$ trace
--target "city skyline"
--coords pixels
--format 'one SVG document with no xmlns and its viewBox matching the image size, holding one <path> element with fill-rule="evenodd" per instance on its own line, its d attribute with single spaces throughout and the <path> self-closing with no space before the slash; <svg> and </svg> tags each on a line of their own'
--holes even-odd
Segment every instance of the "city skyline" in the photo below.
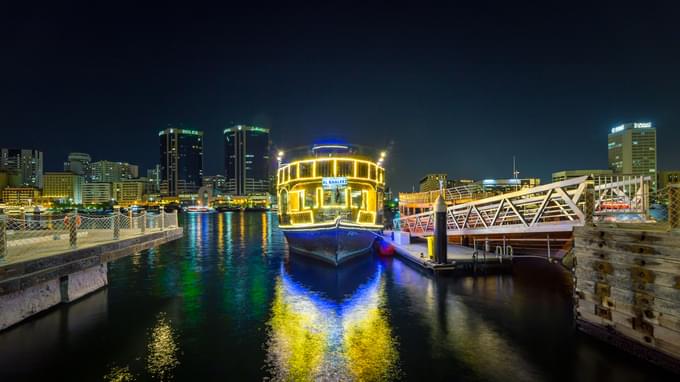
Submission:
<svg viewBox="0 0 680 382">
<path fill-rule="evenodd" d="M 270 7 L 264 10 L 243 7 L 230 10 L 243 16 L 225 23 L 218 12 L 191 11 L 185 15 L 182 8 L 138 9 L 136 14 L 110 8 L 89 22 L 84 9 L 69 5 L 21 13 L 9 23 L 12 55 L 1 64 L 3 72 L 12 73 L 2 99 L 9 132 L 4 138 L 3 147 L 30 147 L 46 152 L 46 170 L 58 170 L 69 152 L 86 152 L 97 158 L 126 161 L 148 169 L 158 163 L 150 149 L 154 133 L 171 123 L 205 131 L 205 174 L 222 174 L 223 129 L 240 122 L 271 129 L 272 141 L 282 148 L 308 145 L 318 138 L 337 137 L 350 142 L 392 149 L 386 165 L 392 187 L 409 191 L 422 175 L 422 168 L 460 178 L 511 177 L 513 155 L 522 175 L 549 179 L 552 172 L 568 168 L 606 168 L 607 157 L 602 148 L 612 127 L 631 121 L 652 121 L 659 131 L 659 170 L 680 168 L 680 160 L 672 148 L 680 139 L 680 118 L 675 110 L 680 101 L 680 76 L 675 69 L 680 62 L 674 17 L 677 5 L 639 8 L 618 4 L 590 4 L 587 12 L 574 5 L 542 5 L 523 10 L 512 5 L 452 5 L 442 8 L 395 9 L 370 6 L 359 9 L 331 5 L 300 9 Z M 182 34 L 171 32 L 182 19 Z M 484 160 L 469 161 L 483 153 Z"/>
</svg>

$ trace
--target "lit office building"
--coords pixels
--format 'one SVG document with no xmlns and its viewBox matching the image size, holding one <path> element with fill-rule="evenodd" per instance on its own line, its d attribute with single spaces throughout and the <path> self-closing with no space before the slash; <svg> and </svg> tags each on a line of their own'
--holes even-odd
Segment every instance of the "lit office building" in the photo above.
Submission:
<svg viewBox="0 0 680 382">
<path fill-rule="evenodd" d="M 116 162 L 104 160 L 100 161 L 94 162 L 91 165 L 91 169 L 92 175 L 91 180 L 94 182 L 118 182 L 131 179 L 135 179 L 139 177 L 138 166 L 125 162 Z"/>
<path fill-rule="evenodd" d="M 82 204 L 82 195 L 83 177 L 79 175 L 68 172 L 46 172 L 43 177 L 43 198 L 58 200 L 68 201 L 75 204 Z"/>
<path fill-rule="evenodd" d="M 652 179 L 654 190 L 656 186 L 657 168 L 656 131 L 651 122 L 634 122 L 632 123 L 626 123 L 611 129 L 611 133 L 608 136 L 608 156 L 609 168 L 616 174 L 649 175 Z"/>
<path fill-rule="evenodd" d="M 658 176 L 658 189 L 661 190 L 665 188 L 671 184 L 676 184 L 676 185 L 680 184 L 680 171 L 676 170 L 677 171 L 659 171 Z"/>
<path fill-rule="evenodd" d="M 112 184 L 107 182 L 93 182 L 83 184 L 82 189 L 82 204 L 87 205 L 98 204 L 110 202 L 112 201 Z"/>
<path fill-rule="evenodd" d="M 161 194 L 175 196 L 196 193 L 201 185 L 203 173 L 203 131 L 174 128 L 168 128 L 159 132 L 160 144 L 160 175 L 161 183 L 160 188 Z"/>
<path fill-rule="evenodd" d="M 428 174 L 422 178 L 419 182 L 419 191 L 421 192 L 434 191 L 438 191 L 440 188 L 440 181 L 441 183 L 441 187 L 446 188 L 447 186 L 447 174 L 439 173 L 437 174 Z"/>
<path fill-rule="evenodd" d="M 116 182 L 112 183 L 112 196 L 118 204 L 125 206 L 140 203 L 143 199 L 144 183 L 139 181 L 127 181 L 123 182 Z"/>
<path fill-rule="evenodd" d="M 85 181 L 91 181 L 92 175 L 91 162 L 91 158 L 89 154 L 83 153 L 74 152 L 69 154 L 66 162 L 64 162 L 64 171 L 68 171 L 84 177 Z"/>
<path fill-rule="evenodd" d="M 3 148 L 0 151 L 0 170 L 7 171 L 9 179 L 9 185 L 16 187 L 28 186 L 38 188 L 43 188 L 43 153 L 39 150 Z"/>
<path fill-rule="evenodd" d="M 146 176 L 147 185 L 145 189 L 147 190 L 146 193 L 160 193 L 161 175 L 160 165 L 155 165 L 154 168 L 147 169 Z"/>
<path fill-rule="evenodd" d="M 601 177 L 607 177 L 611 178 L 613 174 L 613 171 L 609 169 L 586 169 L 582 170 L 565 170 L 552 173 L 552 182 L 557 182 L 569 179 L 576 178 L 584 176 L 590 176 L 595 179 Z"/>
<path fill-rule="evenodd" d="M 40 192 L 38 189 L 31 187 L 5 187 L 2 191 L 2 197 L 3 201 L 6 205 L 15 206 L 30 206 L 35 203 L 40 197 Z"/>
<path fill-rule="evenodd" d="M 270 144 L 269 129 L 252 126 L 237 125 L 224 130 L 225 148 L 225 160 L 226 192 L 233 195 L 246 195 L 269 192 L 270 186 L 269 170 L 270 166 Z"/>
</svg>

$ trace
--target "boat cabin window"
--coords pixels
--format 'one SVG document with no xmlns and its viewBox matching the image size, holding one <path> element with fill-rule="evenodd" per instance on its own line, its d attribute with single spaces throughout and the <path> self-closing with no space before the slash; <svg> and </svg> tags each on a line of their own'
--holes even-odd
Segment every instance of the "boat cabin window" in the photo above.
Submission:
<svg viewBox="0 0 680 382">
<path fill-rule="evenodd" d="M 350 177 L 354 175 L 354 162 L 352 161 L 338 161 L 337 164 L 337 175 L 335 176 L 342 177 Z"/>
<path fill-rule="evenodd" d="M 297 179 L 298 176 L 297 171 L 297 166 L 293 165 L 292 165 L 288 168 L 290 168 L 290 179 Z"/>
<path fill-rule="evenodd" d="M 302 178 L 306 178 L 311 177 L 313 176 L 312 172 L 313 168 L 313 163 L 311 162 L 300 162 L 299 165 L 299 176 Z"/>
<path fill-rule="evenodd" d="M 316 165 L 316 176 L 319 177 L 331 177 L 332 175 L 332 169 L 333 161 L 319 161 Z"/>
<path fill-rule="evenodd" d="M 357 177 L 364 178 L 368 178 L 368 163 L 359 162 L 357 168 Z"/>
<path fill-rule="evenodd" d="M 365 209 L 366 207 L 365 201 L 363 197 L 363 192 L 360 190 L 352 190 L 351 195 L 351 201 L 352 207 L 356 208 Z"/>
<path fill-rule="evenodd" d="M 333 189 L 328 190 L 324 190 L 323 195 L 324 199 L 323 200 L 323 206 L 346 206 L 346 189 L 338 187 Z"/>
<path fill-rule="evenodd" d="M 371 165 L 370 168 L 370 179 L 371 179 L 375 180 L 377 175 L 376 176 L 376 171 L 377 169 L 375 165 Z"/>
</svg>

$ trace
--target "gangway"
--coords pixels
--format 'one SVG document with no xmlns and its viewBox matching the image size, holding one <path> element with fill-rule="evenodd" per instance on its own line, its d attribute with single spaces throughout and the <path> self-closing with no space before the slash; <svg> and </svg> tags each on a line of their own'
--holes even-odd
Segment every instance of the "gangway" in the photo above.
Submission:
<svg viewBox="0 0 680 382">
<path fill-rule="evenodd" d="M 595 180 L 591 177 L 584 176 L 485 198 L 465 203 L 450 205 L 447 209 L 447 235 L 452 236 L 521 234 L 561 232 L 571 232 L 574 226 L 582 226 L 595 218 L 623 213 L 647 216 L 649 205 L 649 177 L 639 176 L 629 176 Z M 395 229 L 409 232 L 413 236 L 430 236 L 434 228 L 434 212 L 426 212 L 405 216 L 394 220 Z"/>
</svg>

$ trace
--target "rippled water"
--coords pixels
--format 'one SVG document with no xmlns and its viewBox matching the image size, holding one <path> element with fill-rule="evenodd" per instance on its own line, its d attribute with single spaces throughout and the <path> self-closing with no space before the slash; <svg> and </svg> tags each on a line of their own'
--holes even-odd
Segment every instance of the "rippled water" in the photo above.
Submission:
<svg viewBox="0 0 680 382">
<path fill-rule="evenodd" d="M 391 379 L 420 380 L 503 381 L 513 380 L 616 381 L 658 380 L 673 377 L 593 339 L 573 331 L 569 275 L 558 266 L 536 261 L 516 264 L 513 275 L 483 275 L 464 277 L 433 277 L 413 269 L 397 259 L 370 256 L 337 269 L 289 254 L 273 213 L 226 213 L 186 216 L 184 239 L 109 264 L 109 287 L 69 305 L 63 305 L 0 334 L 0 381 L 41 379 L 83 381 L 112 380 L 387 380 Z"/>
</svg>

